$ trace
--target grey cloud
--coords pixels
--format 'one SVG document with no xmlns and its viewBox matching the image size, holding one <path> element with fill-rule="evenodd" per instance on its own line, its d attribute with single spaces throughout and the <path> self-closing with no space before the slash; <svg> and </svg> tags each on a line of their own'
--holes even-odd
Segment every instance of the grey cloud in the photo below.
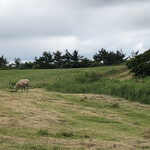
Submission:
<svg viewBox="0 0 150 150">
<path fill-rule="evenodd" d="M 24 55 L 24 57 L 33 57 L 41 54 L 45 50 L 54 50 L 59 49 L 63 50 L 66 48 L 73 50 L 73 49 L 77 49 L 81 50 L 81 53 L 91 56 L 95 51 L 103 47 L 109 49 L 114 50 L 122 48 L 126 50 L 128 49 L 127 53 L 129 53 L 129 49 L 133 50 L 138 48 L 143 49 L 147 49 L 149 45 L 147 44 L 150 37 L 148 35 L 150 32 L 150 12 L 149 8 L 150 6 L 150 1 L 148 0 L 105 0 L 0 0 L 0 55 L 3 54 L 7 55 L 10 57 L 15 55 L 19 56 Z M 30 55 L 26 52 L 32 52 Z"/>
<path fill-rule="evenodd" d="M 143 1 L 139 0 L 75 0 L 77 1 L 71 0 L 63 0 L 63 4 L 65 1 L 65 4 L 69 5 L 72 4 L 72 5 L 80 7 L 81 5 L 81 7 L 83 6 L 87 7 L 86 6 L 96 7 L 111 6 L 126 4 L 133 3 L 138 3 L 136 2 L 140 3 L 149 2 L 149 0 L 141 0 Z M 60 2 L 61 0 L 60 1 L 58 0 L 56 1 L 58 1 Z"/>
</svg>

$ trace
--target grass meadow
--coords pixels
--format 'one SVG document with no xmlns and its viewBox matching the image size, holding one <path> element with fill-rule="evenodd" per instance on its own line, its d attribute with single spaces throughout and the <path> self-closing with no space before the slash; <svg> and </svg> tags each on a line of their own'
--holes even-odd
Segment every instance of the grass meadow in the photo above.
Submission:
<svg viewBox="0 0 150 150">
<path fill-rule="evenodd" d="M 24 78 L 28 78 L 31 82 L 31 88 L 40 87 L 44 86 L 43 85 L 43 84 L 47 84 L 60 80 L 69 79 L 67 80 L 72 80 L 72 77 L 75 75 L 82 73 L 86 71 L 90 71 L 93 70 L 99 72 L 104 72 L 109 70 L 112 69 L 117 68 L 114 66 L 110 67 L 91 68 L 87 68 L 71 69 L 41 69 L 23 70 L 0 70 L 0 83 L 1 81 L 0 87 L 1 89 L 8 88 L 9 88 L 9 84 L 11 81 L 12 85 L 16 83 L 19 79 Z M 11 89 L 14 86 L 10 86 Z"/>
<path fill-rule="evenodd" d="M 19 79 L 24 78 L 28 78 L 31 82 L 31 88 L 41 88 L 43 87 L 50 91 L 64 92 L 69 93 L 83 93 L 104 94 L 124 98 L 131 101 L 135 101 L 146 104 L 150 104 L 150 78 L 140 79 L 132 78 L 132 76 L 126 68 L 125 66 L 111 66 L 107 67 L 86 68 L 70 69 L 52 69 L 46 70 L 48 69 L 42 70 L 44 69 L 38 70 L 1 70 L 0 73 L 1 74 L 0 79 L 1 82 L 0 87 L 1 89 L 8 88 L 13 88 L 14 85 Z"/>
<path fill-rule="evenodd" d="M 150 79 L 135 79 L 124 66 L 112 66 L 110 67 L 84 68 L 74 69 L 61 69 L 39 70 L 1 70 L 0 73 L 0 150 L 6 149 L 11 150 L 85 150 L 89 149 L 94 150 L 105 150 L 109 149 L 114 150 L 139 150 L 143 149 L 146 150 L 150 149 L 150 104 L 150 90 Z M 20 90 L 17 92 L 9 92 L 13 89 L 13 85 L 21 78 L 28 78 L 31 82 L 31 86 L 28 93 Z"/>
</svg>

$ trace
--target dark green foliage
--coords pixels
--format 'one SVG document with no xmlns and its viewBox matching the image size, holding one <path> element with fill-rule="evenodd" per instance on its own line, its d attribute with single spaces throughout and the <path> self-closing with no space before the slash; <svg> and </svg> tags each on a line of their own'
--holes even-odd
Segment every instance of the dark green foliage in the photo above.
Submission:
<svg viewBox="0 0 150 150">
<path fill-rule="evenodd" d="M 65 54 L 61 57 L 63 58 L 63 62 L 62 67 L 65 68 L 72 68 L 72 63 L 71 65 L 72 57 L 72 56 L 68 50 L 66 48 Z"/>
<path fill-rule="evenodd" d="M 38 59 L 36 56 L 33 62 L 28 62 L 22 63 L 20 58 L 16 58 L 14 59 L 14 63 L 9 64 L 9 67 L 7 60 L 3 57 L 5 56 L 0 57 L 0 69 L 44 69 L 63 68 L 79 68 L 92 67 L 96 67 L 102 65 L 117 65 L 122 63 L 123 61 L 124 63 L 124 58 L 125 56 L 122 51 L 116 51 L 116 53 L 115 53 L 111 51 L 110 52 L 105 50 L 106 49 L 102 49 L 98 54 L 93 55 L 94 61 L 89 59 L 88 58 L 81 55 L 80 55 L 78 50 L 74 50 L 72 54 L 67 50 L 66 50 L 64 55 L 61 51 L 56 50 L 58 51 L 54 52 L 51 55 L 51 52 L 44 51 L 40 57 Z"/>
<path fill-rule="evenodd" d="M 35 63 L 31 62 L 24 62 L 26 63 L 22 63 L 20 67 L 20 69 L 34 69 L 39 68 L 38 65 L 39 67 L 38 63 L 37 66 Z"/>
<path fill-rule="evenodd" d="M 78 51 L 76 50 L 75 50 L 72 55 L 72 61 L 75 62 L 79 62 L 83 57 L 84 56 L 80 56 Z"/>
<path fill-rule="evenodd" d="M 117 65 L 123 63 L 125 61 L 124 56 L 125 58 L 125 54 L 121 51 L 119 51 L 117 50 L 115 54 L 113 51 L 108 51 L 102 48 L 102 49 L 98 51 L 98 55 L 97 52 L 93 57 L 94 61 L 98 62 L 104 65 Z"/>
<path fill-rule="evenodd" d="M 72 59 L 72 56 L 68 50 L 66 50 L 64 55 L 63 58 L 64 62 L 66 63 L 70 63 Z"/>
<path fill-rule="evenodd" d="M 126 64 L 126 65 L 130 70 L 131 68 L 131 72 L 134 73 L 135 76 L 142 77 L 150 76 L 150 49 L 142 54 L 138 55 L 133 58 L 130 59 Z"/>
<path fill-rule="evenodd" d="M 37 66 L 37 67 L 45 69 L 51 68 L 51 65 L 53 61 L 53 58 L 51 57 L 53 57 L 51 53 L 49 52 L 43 52 L 43 54 L 39 59 L 35 57 L 35 63 Z"/>
<path fill-rule="evenodd" d="M 15 58 L 14 61 L 15 64 L 14 64 L 16 68 L 19 68 L 21 65 L 21 59 L 19 58 Z"/>
<path fill-rule="evenodd" d="M 72 67 L 75 68 L 80 68 L 82 66 L 80 66 L 82 58 L 84 57 L 82 56 L 80 56 L 78 51 L 76 50 L 75 50 L 72 55 Z"/>
<path fill-rule="evenodd" d="M 8 67 L 7 66 L 8 62 L 6 58 L 4 58 L 3 54 L 0 58 L 0 69 L 3 70 L 7 69 Z"/>
<path fill-rule="evenodd" d="M 87 58 L 83 58 L 81 61 L 80 66 L 83 68 L 91 66 L 91 62 L 93 61 L 91 61 Z"/>
<path fill-rule="evenodd" d="M 54 58 L 54 62 L 59 68 L 61 66 L 63 61 L 62 52 L 58 51 L 57 51 L 53 53 Z"/>
</svg>

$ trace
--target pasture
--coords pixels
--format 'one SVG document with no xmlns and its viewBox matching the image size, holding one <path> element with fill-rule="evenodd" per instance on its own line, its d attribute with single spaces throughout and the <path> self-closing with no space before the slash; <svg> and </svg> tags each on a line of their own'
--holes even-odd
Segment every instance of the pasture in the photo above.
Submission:
<svg viewBox="0 0 150 150">
<path fill-rule="evenodd" d="M 16 83 L 19 79 L 24 78 L 26 78 L 30 80 L 32 84 L 31 83 L 31 88 L 35 88 L 43 86 L 43 81 L 44 79 L 44 83 L 48 84 L 59 80 L 66 80 L 64 79 L 72 80 L 73 76 L 79 74 L 80 74 L 87 71 L 93 71 L 91 70 L 98 72 L 106 72 L 110 70 L 116 69 L 116 67 L 118 71 L 119 70 L 125 67 L 123 66 L 113 66 L 109 67 L 102 67 L 90 68 L 86 68 L 68 69 L 40 69 L 22 70 L 0 70 L 0 89 L 8 88 L 9 86 L 9 84 L 10 80 L 13 84 Z"/>
<path fill-rule="evenodd" d="M 64 69 L 42 70 L 8 70 L 0 71 L 0 79 L 1 83 L 0 88 L 0 149 L 17 150 L 67 150 L 82 150 L 86 149 L 101 150 L 113 149 L 116 150 L 132 150 L 150 149 L 150 105 L 143 104 L 136 102 L 129 101 L 120 97 L 119 95 L 114 97 L 98 93 L 89 88 L 93 85 L 94 89 L 97 82 L 98 87 L 100 82 L 104 82 L 101 78 L 96 81 L 89 81 L 82 80 L 78 82 L 84 74 L 86 72 L 96 72 L 108 79 L 106 83 L 115 81 L 116 82 L 134 83 L 137 91 L 139 87 L 148 86 L 149 79 L 138 79 L 139 83 L 136 84 L 135 79 L 127 80 L 131 77 L 124 66 L 113 66 L 111 67 L 104 67 L 80 69 Z M 18 81 L 21 78 L 28 78 L 31 82 L 31 87 L 28 93 L 22 92 L 20 90 L 17 92 L 10 92 L 14 83 Z M 83 92 L 83 86 L 90 86 Z M 121 81 L 116 81 L 117 78 Z M 80 89 L 75 92 L 75 89 Z"/>
</svg>

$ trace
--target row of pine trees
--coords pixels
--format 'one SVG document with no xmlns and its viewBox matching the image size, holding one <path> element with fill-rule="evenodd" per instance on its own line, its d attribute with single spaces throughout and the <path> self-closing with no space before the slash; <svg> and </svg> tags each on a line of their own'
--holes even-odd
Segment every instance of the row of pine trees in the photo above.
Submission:
<svg viewBox="0 0 150 150">
<path fill-rule="evenodd" d="M 2 55 L 0 58 L 0 69 L 43 69 L 62 68 L 75 68 L 94 67 L 104 65 L 118 65 L 126 61 L 125 55 L 122 50 L 118 50 L 115 52 L 106 50 L 106 49 L 103 48 L 93 55 L 93 60 L 91 60 L 88 58 L 79 54 L 79 51 L 75 50 L 72 52 L 74 53 L 70 53 L 69 50 L 65 50 L 64 54 L 60 51 L 53 52 L 53 53 L 46 51 L 44 51 L 40 57 L 35 57 L 33 62 L 26 62 L 22 63 L 20 58 L 16 58 L 14 59 L 14 63 L 9 63 L 6 58 Z"/>
</svg>

